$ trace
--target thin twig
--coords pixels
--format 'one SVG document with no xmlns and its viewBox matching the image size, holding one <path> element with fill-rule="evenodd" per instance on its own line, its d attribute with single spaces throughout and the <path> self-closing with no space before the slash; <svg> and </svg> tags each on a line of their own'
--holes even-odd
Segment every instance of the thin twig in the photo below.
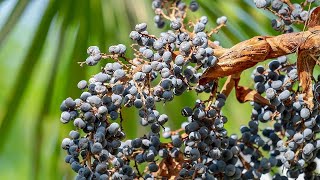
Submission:
<svg viewBox="0 0 320 180">
<path fill-rule="evenodd" d="M 213 29 L 208 33 L 208 37 L 209 37 L 213 36 L 211 35 L 214 34 L 218 33 L 221 28 L 227 25 L 224 24 L 226 23 L 223 23 L 217 26 L 217 27 Z"/>
<path fill-rule="evenodd" d="M 120 117 L 120 126 L 122 132 L 123 130 L 123 118 L 122 113 L 121 109 L 122 111 L 121 107 L 119 111 Z"/>
<path fill-rule="evenodd" d="M 138 161 L 134 161 L 135 165 L 134 166 L 136 169 L 138 174 L 138 178 L 142 177 L 142 175 L 139 170 L 139 168 L 137 162 Z"/>
</svg>

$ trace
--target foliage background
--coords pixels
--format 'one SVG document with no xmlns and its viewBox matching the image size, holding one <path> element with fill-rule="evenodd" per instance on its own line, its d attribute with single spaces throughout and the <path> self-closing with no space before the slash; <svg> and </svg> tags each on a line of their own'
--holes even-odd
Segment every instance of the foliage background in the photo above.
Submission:
<svg viewBox="0 0 320 180">
<path fill-rule="evenodd" d="M 64 161 L 65 152 L 60 147 L 61 140 L 69 134 L 72 124 L 62 126 L 59 120 L 60 115 L 59 106 L 63 99 L 70 96 L 76 99 L 82 92 L 76 88 L 76 83 L 82 79 L 87 79 L 99 70 L 106 62 L 100 64 L 96 67 L 80 67 L 77 62 L 85 60 L 87 47 L 91 45 L 98 45 L 102 51 L 107 51 L 109 45 L 121 43 L 128 45 L 132 42 L 128 36 L 136 23 L 147 22 L 149 32 L 159 36 L 160 30 L 153 26 L 153 13 L 151 7 L 151 0 L 70 0 L 66 1 L 58 0 L 36 0 L 32 1 L 22 0 L 0 0 L 0 132 L 0 179 L 71 179 L 75 175 Z M 257 35 L 277 35 L 271 28 L 269 20 L 275 16 L 263 10 L 255 9 L 252 0 L 197 0 L 202 5 L 198 12 L 189 14 L 191 20 L 206 14 L 210 21 L 209 27 L 215 27 L 215 21 L 217 17 L 224 15 L 228 17 L 227 27 L 213 37 L 225 47 L 229 47 L 238 42 Z M 227 129 L 232 133 L 238 133 L 238 128 L 250 119 L 250 104 L 239 104 L 232 93 L 223 111 L 228 117 Z M 161 111 L 165 111 L 170 117 L 169 123 L 172 129 L 180 127 L 180 122 L 185 120 L 180 114 L 180 109 L 187 105 L 192 105 L 195 99 L 207 96 L 198 97 L 193 93 L 188 93 L 180 97 L 176 97 L 174 102 L 158 106 Z M 143 134 L 144 129 L 138 126 L 138 119 L 136 113 L 128 109 L 124 115 L 126 132 L 128 138 Z M 253 86 L 253 83 L 250 78 L 250 70 L 244 72 L 241 84 Z"/>
</svg>

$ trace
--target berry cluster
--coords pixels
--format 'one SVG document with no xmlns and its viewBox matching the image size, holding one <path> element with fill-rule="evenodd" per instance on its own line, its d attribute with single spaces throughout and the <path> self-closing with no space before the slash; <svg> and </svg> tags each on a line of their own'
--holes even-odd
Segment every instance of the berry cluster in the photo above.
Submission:
<svg viewBox="0 0 320 180">
<path fill-rule="evenodd" d="M 313 3 L 316 0 L 307 0 L 304 2 L 300 4 L 296 3 L 291 3 L 290 0 L 253 0 L 257 8 L 263 8 L 268 10 L 274 14 L 279 18 L 275 19 L 272 19 L 271 24 L 273 29 L 277 30 L 275 31 L 280 31 L 284 33 L 288 33 L 293 32 L 292 24 L 297 23 L 304 24 L 308 19 L 311 11 L 310 8 L 309 4 Z"/>
<path fill-rule="evenodd" d="M 154 21 L 155 23 L 158 28 L 163 28 L 165 25 L 165 19 L 171 19 L 173 18 L 179 21 L 185 18 L 187 9 L 189 8 L 193 12 L 198 10 L 199 6 L 199 5 L 196 0 L 192 0 L 189 5 L 188 8 L 186 3 L 182 1 L 176 1 L 174 5 L 172 3 L 174 2 L 159 0 L 153 0 L 152 5 L 152 7 L 155 11 L 156 16 L 155 14 Z"/>
<path fill-rule="evenodd" d="M 217 91 L 218 82 L 210 82 L 204 85 L 198 83 L 203 71 L 216 65 L 218 59 L 214 55 L 215 48 L 220 48 L 219 42 L 211 40 L 211 35 L 225 25 L 227 18 L 223 16 L 217 19 L 217 28 L 206 32 L 208 19 L 205 15 L 195 22 L 187 24 L 184 22 L 187 8 L 193 11 L 198 9 L 197 1 L 192 0 L 188 7 L 181 1 L 169 2 L 171 1 L 153 0 L 152 5 L 156 13 L 155 21 L 158 27 L 163 27 L 167 20 L 170 25 L 170 30 L 162 32 L 158 37 L 149 33 L 146 23 L 137 24 L 129 36 L 135 42 L 130 46 L 134 51 L 134 58 L 129 58 L 126 54 L 127 47 L 122 44 L 109 46 L 109 53 L 101 53 L 98 47 L 90 46 L 87 51 L 89 58 L 79 64 L 92 66 L 104 59 L 113 59 L 112 63 L 107 63 L 98 74 L 93 75 L 88 81 L 82 79 L 76 86 L 84 92 L 76 99 L 66 98 L 60 106 L 62 123 L 72 122 L 76 130 L 70 131 L 68 138 L 63 139 L 61 147 L 68 153 L 65 160 L 77 174 L 76 179 L 153 179 L 161 177 L 183 179 L 260 179 L 262 175 L 269 173 L 278 167 L 286 167 L 288 177 L 297 178 L 301 173 L 310 178 L 317 177 L 315 159 L 320 157 L 320 141 L 317 135 L 320 128 L 320 119 L 318 105 L 311 109 L 305 104 L 296 86 L 298 77 L 295 64 L 289 64 L 286 57 L 281 57 L 270 62 L 268 68 L 257 66 L 252 75 L 256 91 L 267 98 L 270 103 L 266 105 L 251 101 L 253 107 L 251 119 L 247 125 L 240 128 L 241 136 L 230 135 L 224 127 L 228 120 L 221 111 L 228 96 Z M 186 107 L 181 110 L 181 114 L 186 120 L 178 130 L 172 130 L 165 125 L 169 119 L 168 115 L 159 113 L 155 104 L 168 102 L 187 91 L 193 91 L 197 93 L 210 93 L 208 100 L 197 100 L 192 107 Z M 122 111 L 123 107 L 134 108 L 138 110 L 140 124 L 150 129 L 149 133 L 134 139 L 127 139 L 122 124 Z M 285 179 L 286 177 L 275 172 L 274 179 Z M 320 88 L 316 83 L 314 90 L 316 96 Z M 139 169 L 142 165 L 146 166 L 144 170 Z"/>
<path fill-rule="evenodd" d="M 316 105 L 313 109 L 309 109 L 303 98 L 302 94 L 299 92 L 297 68 L 295 64 L 289 64 L 286 57 L 282 56 L 277 59 L 270 62 L 267 68 L 258 65 L 253 72 L 252 77 L 255 83 L 255 88 L 258 93 L 265 95 L 265 98 L 269 100 L 270 104 L 266 105 L 262 105 L 255 102 L 251 103 L 253 107 L 251 118 L 247 126 L 241 127 L 242 139 L 243 143 L 252 144 L 270 153 L 269 162 L 270 166 L 283 167 L 287 169 L 287 176 L 291 178 L 298 178 L 299 175 L 304 173 L 305 177 L 313 179 L 316 175 L 314 171 L 316 170 L 315 158 L 320 158 L 320 139 L 316 135 L 320 129 L 320 119 L 318 102 L 314 101 Z M 250 155 L 253 161 L 260 159 L 263 155 L 251 148 L 242 151 L 245 155 Z M 264 130 L 259 132 L 259 128 Z M 280 176 L 277 173 L 276 177 Z"/>
</svg>

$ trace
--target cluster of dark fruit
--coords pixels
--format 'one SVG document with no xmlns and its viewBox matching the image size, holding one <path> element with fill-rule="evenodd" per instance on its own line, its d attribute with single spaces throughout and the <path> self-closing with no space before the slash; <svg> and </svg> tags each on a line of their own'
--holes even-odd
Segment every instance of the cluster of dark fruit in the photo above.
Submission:
<svg viewBox="0 0 320 180">
<path fill-rule="evenodd" d="M 242 138 L 243 143 L 251 144 L 260 149 L 269 152 L 269 157 L 270 165 L 278 167 L 284 167 L 286 170 L 285 176 L 292 178 L 297 178 L 304 173 L 304 178 L 314 178 L 318 176 L 315 172 L 317 166 L 315 159 L 320 157 L 320 139 L 316 136 L 320 131 L 320 119 L 318 101 L 314 101 L 315 106 L 312 110 L 308 108 L 298 87 L 298 79 L 297 68 L 295 64 L 289 64 L 286 57 L 282 56 L 277 59 L 270 62 L 267 68 L 258 65 L 253 72 L 252 77 L 255 83 L 255 88 L 257 92 L 265 96 L 269 101 L 270 105 L 262 105 L 255 102 L 251 103 L 253 107 L 251 118 L 247 126 L 241 127 Z M 264 157 L 260 152 L 252 148 L 243 150 L 244 154 L 249 156 L 253 162 Z M 314 86 L 314 91 L 319 90 L 317 82 Z"/>
<path fill-rule="evenodd" d="M 167 12 L 170 3 L 166 1 L 154 0 L 151 6 L 156 10 L 157 24 L 160 28 L 165 20 L 169 21 L 171 30 L 162 32 L 159 37 L 149 34 L 146 23 L 137 24 L 129 36 L 134 42 L 133 47 L 135 58 L 131 59 L 126 56 L 126 46 L 122 44 L 114 45 L 109 47 L 109 53 L 101 53 L 98 47 L 94 46 L 89 47 L 87 51 L 89 56 L 83 64 L 93 66 L 103 59 L 113 59 L 114 63 L 107 63 L 98 74 L 93 75 L 88 81 L 82 79 L 77 85 L 83 92 L 78 99 L 66 98 L 60 106 L 62 112 L 60 119 L 62 123 L 72 122 L 75 128 L 62 142 L 62 147 L 67 153 L 65 160 L 77 174 L 77 179 L 133 179 L 137 178 L 152 179 L 163 176 L 192 179 L 260 179 L 263 174 L 267 174 L 277 167 L 284 167 L 288 170 L 286 176 L 295 178 L 302 174 L 309 178 L 318 177 L 315 173 L 316 166 L 315 159 L 320 156 L 320 142 L 316 135 L 319 131 L 320 121 L 318 115 L 318 105 L 313 109 L 308 109 L 294 85 L 297 84 L 297 70 L 295 66 L 288 63 L 286 57 L 281 57 L 269 63 L 268 69 L 258 65 L 252 76 L 255 83 L 255 89 L 270 101 L 270 105 L 262 105 L 256 102 L 252 102 L 253 107 L 251 119 L 247 125 L 240 128 L 241 136 L 230 135 L 224 127 L 228 120 L 221 112 L 227 98 L 224 94 L 214 92 L 218 85 L 213 81 L 205 85 L 197 84 L 203 71 L 216 65 L 217 59 L 214 55 L 214 47 L 219 46 L 218 42 L 210 40 L 211 31 L 207 32 L 205 30 L 208 19 L 204 16 L 194 23 L 193 28 L 187 29 L 183 23 L 186 7 L 182 0 L 170 5 L 174 11 Z M 194 91 L 198 93 L 212 93 L 208 100 L 197 100 L 193 107 L 186 107 L 181 110 L 181 115 L 187 119 L 177 131 L 165 126 L 169 118 L 166 114 L 161 114 L 156 108 L 156 103 L 166 103 L 187 91 Z M 122 126 L 122 107 L 134 108 L 138 110 L 140 125 L 150 127 L 150 132 L 141 137 L 128 140 Z M 197 1 L 192 1 L 189 7 L 192 11 L 198 9 Z M 219 25 L 226 23 L 226 16 L 217 19 Z M 286 179 L 286 177 L 276 173 L 273 179 Z M 139 170 L 141 164 L 147 167 L 143 170 Z M 170 140 L 162 142 L 160 137 Z M 271 128 L 265 125 L 272 124 Z"/>
<path fill-rule="evenodd" d="M 156 14 L 154 17 L 154 21 L 157 27 L 159 28 L 163 28 L 165 25 L 165 19 L 167 18 L 167 14 L 170 14 L 174 16 L 174 18 L 178 19 L 180 20 L 185 18 L 186 12 L 188 8 L 192 11 L 197 11 L 199 7 L 199 5 L 196 0 L 192 0 L 189 5 L 188 7 L 186 3 L 182 1 L 176 1 L 173 7 L 172 2 L 168 1 L 158 0 L 153 0 L 152 4 L 152 8 L 154 9 Z"/>
<path fill-rule="evenodd" d="M 276 31 L 280 31 L 284 33 L 288 33 L 293 32 L 293 29 L 291 25 L 295 23 L 303 23 L 303 24 L 307 21 L 311 11 L 313 11 L 309 9 L 309 4 L 313 3 L 316 0 L 307 0 L 300 4 L 296 3 L 291 3 L 290 1 L 278 0 L 253 0 L 257 8 L 263 8 L 268 10 L 275 14 L 278 18 L 276 19 L 272 19 L 271 22 L 272 28 L 276 30 Z"/>
</svg>

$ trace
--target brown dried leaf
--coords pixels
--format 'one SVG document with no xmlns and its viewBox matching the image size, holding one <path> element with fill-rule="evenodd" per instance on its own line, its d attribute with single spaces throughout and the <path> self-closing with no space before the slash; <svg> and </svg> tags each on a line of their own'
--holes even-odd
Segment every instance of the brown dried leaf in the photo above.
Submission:
<svg viewBox="0 0 320 180">
<path fill-rule="evenodd" d="M 309 18 L 308 24 L 307 27 L 310 28 L 320 25 L 320 7 L 318 7 L 314 9 L 311 14 Z"/>
<path fill-rule="evenodd" d="M 236 85 L 236 89 L 235 87 L 236 92 L 236 96 L 238 101 L 241 103 L 243 103 L 249 101 L 254 101 L 262 105 L 270 105 L 269 101 L 263 97 L 256 91 L 246 87 L 241 86 L 237 86 L 237 82 Z"/>
<path fill-rule="evenodd" d="M 316 63 L 316 62 L 312 57 L 308 51 L 300 51 L 298 52 L 297 67 L 300 83 L 301 88 L 302 87 L 304 95 L 304 99 L 310 109 L 313 109 L 314 104 L 313 103 L 313 99 L 312 82 L 313 70 Z"/>
<path fill-rule="evenodd" d="M 234 81 L 237 81 L 238 82 L 240 78 L 241 73 L 236 73 L 238 74 L 230 75 L 229 74 L 228 78 L 224 84 L 223 88 L 221 89 L 221 93 L 225 95 L 227 98 L 234 87 L 236 82 Z"/>
<path fill-rule="evenodd" d="M 263 97 L 256 91 L 246 87 L 239 86 L 240 77 L 241 73 L 235 73 L 237 74 L 230 75 L 224 85 L 221 91 L 221 92 L 227 96 L 229 95 L 233 88 L 234 86 L 237 100 L 241 103 L 243 103 L 249 101 L 254 101 L 260 103 L 258 104 L 266 105 L 270 105 L 269 101 L 267 100 Z"/>
<path fill-rule="evenodd" d="M 214 51 L 214 55 L 217 55 L 218 59 L 218 63 L 213 67 L 206 70 L 200 79 L 199 84 L 204 84 L 218 78 L 223 77 L 237 73 L 254 66 L 258 63 L 268 59 L 290 54 L 295 53 L 300 46 L 303 45 L 305 50 L 312 50 L 312 54 L 320 54 L 320 26 L 315 26 L 306 31 L 302 32 L 294 33 L 283 34 L 278 36 L 260 36 L 254 37 L 250 39 L 239 43 L 229 49 L 224 49 L 221 51 Z"/>
<path fill-rule="evenodd" d="M 186 161 L 183 159 L 183 155 L 180 153 L 178 157 L 176 158 L 169 157 L 165 159 L 164 160 L 163 158 L 159 164 L 159 170 L 153 174 L 157 177 L 160 177 L 168 179 L 175 179 L 175 178 L 179 173 L 182 168 L 182 164 Z"/>
<path fill-rule="evenodd" d="M 258 36 L 239 43 L 229 49 L 218 59 L 218 63 L 214 66 L 205 71 L 200 80 L 198 84 L 205 84 L 217 78 L 222 77 L 241 72 L 244 70 L 249 68 L 266 59 L 266 57 L 270 50 L 270 46 L 266 40 L 267 36 Z"/>
</svg>

